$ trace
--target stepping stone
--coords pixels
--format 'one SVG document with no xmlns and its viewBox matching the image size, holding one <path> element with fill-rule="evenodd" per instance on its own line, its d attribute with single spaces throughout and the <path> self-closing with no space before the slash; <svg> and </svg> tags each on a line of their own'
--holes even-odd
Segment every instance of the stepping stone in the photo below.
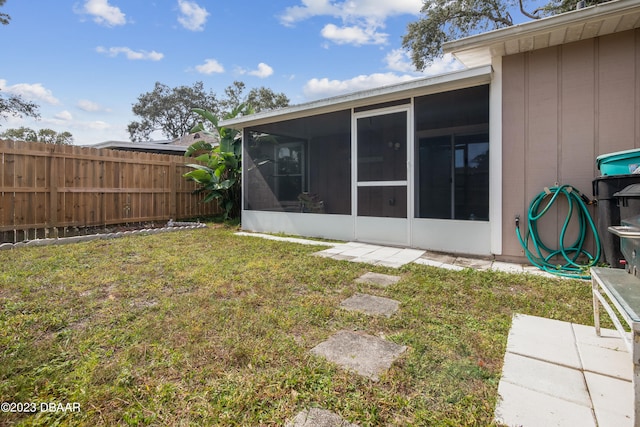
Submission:
<svg viewBox="0 0 640 427">
<path fill-rule="evenodd" d="M 402 278 L 398 276 L 384 274 L 369 272 L 367 272 L 354 281 L 357 283 L 372 284 L 377 285 L 381 287 L 387 287 L 396 283 Z"/>
<path fill-rule="evenodd" d="M 351 297 L 343 301 L 339 306 L 345 309 L 355 311 L 360 311 L 370 315 L 382 315 L 389 317 L 397 311 L 399 307 L 399 301 L 387 298 L 364 294 L 356 293 Z"/>
<path fill-rule="evenodd" d="M 491 269 L 492 261 L 488 260 L 468 258 L 462 257 L 457 257 L 454 264 L 466 268 L 470 268 L 480 270 L 486 270 Z"/>
<path fill-rule="evenodd" d="M 349 331 L 341 331 L 311 349 L 311 353 L 322 356 L 345 369 L 354 371 L 358 374 L 378 382 L 379 375 L 389 369 L 391 365 L 407 348 L 371 335 Z"/>
<path fill-rule="evenodd" d="M 357 425 L 348 422 L 338 415 L 328 410 L 317 408 L 313 408 L 309 409 L 306 409 L 298 413 L 294 419 L 286 423 L 284 427 L 358 427 Z"/>
</svg>

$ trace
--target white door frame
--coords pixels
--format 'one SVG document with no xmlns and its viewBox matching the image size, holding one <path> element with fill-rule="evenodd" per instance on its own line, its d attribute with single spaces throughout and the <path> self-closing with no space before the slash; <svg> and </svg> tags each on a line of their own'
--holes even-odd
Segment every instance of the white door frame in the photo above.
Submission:
<svg viewBox="0 0 640 427">
<path fill-rule="evenodd" d="M 352 209 L 354 221 L 354 237 L 356 241 L 365 241 L 375 243 L 403 246 L 412 246 L 411 229 L 411 223 L 414 215 L 413 178 L 414 141 L 413 120 L 413 102 L 403 105 L 360 112 L 352 114 L 352 133 L 353 137 L 352 152 Z M 400 181 L 358 181 L 358 119 L 369 117 L 373 117 L 406 112 L 406 129 L 407 141 L 405 165 L 406 165 L 406 180 Z M 407 211 L 407 218 L 368 217 L 358 216 L 358 187 L 401 186 L 406 187 Z"/>
</svg>

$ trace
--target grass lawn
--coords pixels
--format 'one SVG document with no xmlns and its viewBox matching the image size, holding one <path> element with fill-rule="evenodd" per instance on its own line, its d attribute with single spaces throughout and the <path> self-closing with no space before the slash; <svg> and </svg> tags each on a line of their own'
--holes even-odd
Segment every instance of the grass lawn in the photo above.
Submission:
<svg viewBox="0 0 640 427">
<path fill-rule="evenodd" d="M 35 414 L 0 413 L 0 425 L 159 425 L 281 426 L 305 408 L 322 406 L 361 426 L 438 426 L 491 425 L 511 317 L 516 312 L 585 324 L 593 322 L 589 282 L 547 279 L 534 276 L 468 270 L 457 272 L 412 264 L 397 270 L 310 256 L 322 248 L 233 235 L 235 229 L 211 224 L 210 228 L 58 246 L 26 248 L 0 252 L 0 402 L 37 403 Z M 336 332 L 344 329 L 365 331 L 410 348 L 377 383 L 360 377 L 309 353 L 310 349 Z M 400 311 L 393 316 L 376 318 L 340 309 L 339 303 L 359 291 L 400 300 Z M 368 271 L 401 275 L 402 281 L 386 290 L 354 283 L 355 279 Z M 80 403 L 80 412 L 41 412 L 41 403 Z"/>
</svg>

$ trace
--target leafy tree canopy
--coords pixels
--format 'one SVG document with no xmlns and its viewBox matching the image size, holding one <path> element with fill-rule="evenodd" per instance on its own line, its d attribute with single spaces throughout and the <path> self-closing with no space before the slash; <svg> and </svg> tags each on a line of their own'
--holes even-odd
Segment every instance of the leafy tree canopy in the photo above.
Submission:
<svg viewBox="0 0 640 427">
<path fill-rule="evenodd" d="M 171 139 L 177 138 L 187 133 L 193 124 L 194 118 L 192 108 L 200 106 L 204 108 L 217 110 L 217 98 L 213 92 L 206 92 L 202 82 L 197 82 L 192 86 L 180 86 L 172 88 L 157 81 L 153 90 L 138 96 L 138 102 L 131 107 L 134 114 L 143 120 L 131 122 L 127 127 L 132 141 L 141 141 L 148 140 L 151 133 L 157 130 L 161 132 L 166 138 Z"/>
<path fill-rule="evenodd" d="M 409 24 L 407 28 L 407 32 L 403 38 L 403 47 L 411 52 L 412 62 L 417 69 L 423 70 L 442 54 L 442 47 L 445 42 L 461 38 L 482 32 L 510 26 L 514 23 L 509 10 L 519 9 L 522 14 L 531 19 L 536 19 L 576 9 L 577 0 L 550 0 L 548 4 L 532 11 L 527 11 L 526 4 L 527 0 L 426 0 L 421 10 L 423 17 L 417 21 Z M 611 0 L 585 0 L 585 6 L 606 2 Z"/>
<path fill-rule="evenodd" d="M 27 116 L 35 118 L 39 118 L 38 108 L 40 107 L 35 103 L 24 100 L 20 95 L 5 95 L 0 89 L 0 118 L 5 119 L 9 116 L 19 117 L 22 116 Z"/>
<path fill-rule="evenodd" d="M 62 145 L 68 145 L 73 143 L 73 137 L 71 133 L 66 131 L 62 132 L 57 132 L 51 129 L 45 128 L 37 131 L 27 127 L 21 127 L 19 128 L 12 128 L 0 133 L 0 138 L 22 141 L 33 142 L 38 142 Z"/>
<path fill-rule="evenodd" d="M 244 83 L 237 81 L 225 89 L 225 95 L 224 99 L 218 99 L 214 92 L 206 92 L 202 82 L 197 82 L 192 86 L 180 86 L 172 89 L 166 85 L 156 82 L 154 90 L 140 95 L 137 103 L 133 105 L 132 112 L 142 120 L 131 122 L 128 126 L 131 141 L 140 141 L 149 140 L 151 134 L 155 131 L 159 131 L 168 139 L 178 138 L 189 133 L 190 129 L 198 122 L 199 116 L 193 112 L 194 107 L 209 111 L 216 116 L 224 116 L 243 103 L 250 103 L 256 111 L 278 108 L 289 105 L 289 99 L 283 94 L 277 94 L 266 88 L 252 89 L 248 95 L 244 95 L 245 87 Z"/>
<path fill-rule="evenodd" d="M 276 93 L 267 87 L 252 88 L 246 96 L 243 95 L 246 87 L 243 82 L 236 81 L 225 89 L 225 99 L 221 100 L 219 113 L 221 117 L 235 117 L 243 112 L 237 112 L 237 108 L 242 105 L 254 112 L 267 111 L 285 107 L 289 105 L 289 98 L 283 93 Z"/>
<path fill-rule="evenodd" d="M 7 25 L 10 21 L 11 17 L 8 14 L 4 13 L 0 13 L 0 24 L 5 25 Z M 6 1 L 7 0 L 0 0 L 0 7 L 4 5 Z"/>
</svg>

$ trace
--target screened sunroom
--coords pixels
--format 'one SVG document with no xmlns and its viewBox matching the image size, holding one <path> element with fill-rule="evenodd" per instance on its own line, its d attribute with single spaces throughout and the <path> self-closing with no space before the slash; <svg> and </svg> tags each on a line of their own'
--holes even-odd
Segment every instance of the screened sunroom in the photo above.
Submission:
<svg viewBox="0 0 640 427">
<path fill-rule="evenodd" d="M 492 153 L 501 151 L 492 141 L 495 125 L 490 121 L 491 67 L 482 67 L 329 99 L 225 121 L 223 125 L 243 130 L 243 197 L 242 228 L 249 231 L 276 232 L 305 236 L 357 241 L 470 254 L 492 254 L 492 226 L 497 193 L 492 187 L 499 170 L 492 162 Z"/>
</svg>

